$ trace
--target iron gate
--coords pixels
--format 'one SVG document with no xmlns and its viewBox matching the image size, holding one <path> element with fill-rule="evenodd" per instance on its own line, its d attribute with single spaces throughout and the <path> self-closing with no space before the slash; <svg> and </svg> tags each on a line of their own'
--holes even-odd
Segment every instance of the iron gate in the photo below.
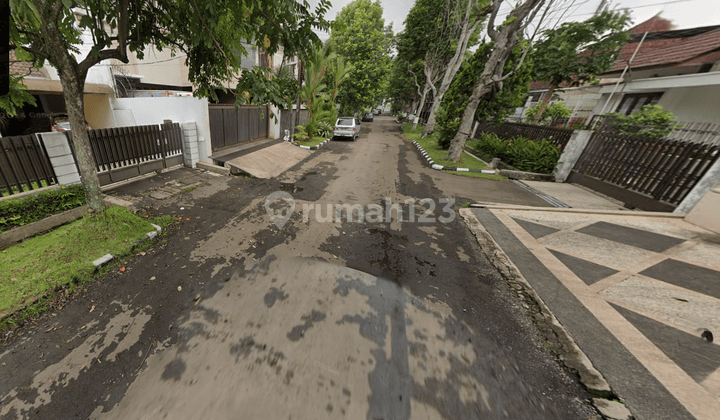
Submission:
<svg viewBox="0 0 720 420">
<path fill-rule="evenodd" d="M 633 207 L 649 211 L 673 211 L 682 201 L 720 156 L 720 146 L 716 145 L 625 135 L 603 130 L 594 133 L 583 153 L 569 176 L 568 181 L 580 184 L 619 200 Z"/>
<path fill-rule="evenodd" d="M 208 105 L 212 151 L 225 147 L 261 138 L 267 137 L 268 131 L 268 106 L 246 106 L 240 107 L 236 110 L 233 105 Z"/>
<path fill-rule="evenodd" d="M 153 125 L 122 127 L 103 129 L 88 130 L 88 135 L 99 179 L 101 186 L 184 163 L 183 162 L 182 145 L 182 133 L 179 123 L 167 123 L 159 126 Z"/>
</svg>

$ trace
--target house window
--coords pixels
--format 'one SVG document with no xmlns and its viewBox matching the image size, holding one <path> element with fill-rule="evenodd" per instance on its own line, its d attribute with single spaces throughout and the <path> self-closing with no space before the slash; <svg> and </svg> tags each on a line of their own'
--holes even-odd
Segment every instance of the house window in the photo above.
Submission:
<svg viewBox="0 0 720 420">
<path fill-rule="evenodd" d="M 623 97 L 616 111 L 618 113 L 626 115 L 629 115 L 636 111 L 640 110 L 645 105 L 653 105 L 658 103 L 663 93 L 664 92 L 651 92 L 653 93 L 632 94 L 628 94 Z"/>
<path fill-rule="evenodd" d="M 703 64 L 698 71 L 698 73 L 705 73 L 710 72 L 713 66 L 713 63 L 705 63 L 707 64 Z"/>
</svg>

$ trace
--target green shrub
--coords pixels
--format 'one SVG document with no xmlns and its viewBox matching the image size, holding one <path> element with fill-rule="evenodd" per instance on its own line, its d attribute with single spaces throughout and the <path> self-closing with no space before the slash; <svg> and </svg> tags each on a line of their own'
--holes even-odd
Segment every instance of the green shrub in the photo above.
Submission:
<svg viewBox="0 0 720 420">
<path fill-rule="evenodd" d="M 26 197 L 14 199 L 7 199 L 0 202 L 0 232 L 13 228 L 26 225 L 85 204 L 86 200 L 83 186 L 79 184 L 68 186 L 62 186 L 58 189 L 41 192 Z"/>
<path fill-rule="evenodd" d="M 668 134 L 677 126 L 674 122 L 676 118 L 671 112 L 664 110 L 662 106 L 658 105 L 644 105 L 640 110 L 636 111 L 629 116 L 618 114 L 612 114 L 615 118 L 614 125 L 622 134 L 648 137 L 653 138 L 662 138 Z"/>
<path fill-rule="evenodd" d="M 318 131 L 317 135 L 321 137 L 327 137 L 332 136 L 333 128 L 333 126 L 326 121 L 321 121 L 323 122 L 318 123 Z"/>
<path fill-rule="evenodd" d="M 543 113 L 541 119 L 538 121 L 542 124 L 549 124 L 558 119 L 568 118 L 572 114 L 572 110 L 566 107 L 563 102 L 556 102 L 547 106 Z M 540 106 L 540 102 L 537 105 L 526 110 L 526 122 L 530 123 L 533 121 Z"/>
<path fill-rule="evenodd" d="M 496 134 L 488 134 L 482 133 L 479 138 L 475 150 L 479 154 L 486 157 L 495 157 L 499 158 L 504 162 L 519 170 L 537 173 L 551 173 L 557 164 L 561 154 L 560 148 L 554 145 L 549 141 L 545 139 L 539 140 L 531 140 L 521 137 L 509 140 L 500 139 Z"/>
<path fill-rule="evenodd" d="M 299 125 L 297 126 L 296 127 L 296 131 L 293 135 L 296 141 L 304 142 L 309 140 L 311 138 L 305 126 Z"/>
</svg>

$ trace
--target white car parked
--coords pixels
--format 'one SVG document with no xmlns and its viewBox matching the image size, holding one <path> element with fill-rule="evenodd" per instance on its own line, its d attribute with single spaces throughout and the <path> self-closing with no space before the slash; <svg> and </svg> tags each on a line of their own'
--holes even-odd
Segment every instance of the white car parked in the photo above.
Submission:
<svg viewBox="0 0 720 420">
<path fill-rule="evenodd" d="M 333 135 L 333 139 L 341 138 L 343 137 L 352 139 L 353 141 L 356 140 L 360 133 L 360 125 L 358 119 L 351 117 L 339 117 L 335 125 Z"/>
</svg>

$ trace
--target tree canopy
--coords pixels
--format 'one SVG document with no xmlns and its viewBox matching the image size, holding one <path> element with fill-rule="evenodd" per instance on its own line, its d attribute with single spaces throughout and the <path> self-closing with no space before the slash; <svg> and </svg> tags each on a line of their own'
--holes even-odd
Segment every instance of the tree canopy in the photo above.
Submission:
<svg viewBox="0 0 720 420">
<path fill-rule="evenodd" d="M 583 83 L 608 70 L 611 66 L 620 50 L 626 43 L 629 37 L 629 32 L 625 30 L 630 21 L 628 12 L 605 11 L 583 22 L 566 22 L 556 28 L 543 31 L 543 39 L 536 44 L 533 53 L 535 64 L 535 80 L 549 82 L 550 88 L 540 105 L 539 110 L 535 115 L 535 122 L 539 121 L 554 91 L 563 83 Z"/>
<path fill-rule="evenodd" d="M 341 87 L 338 95 L 342 113 L 355 113 L 360 111 L 364 108 L 371 108 L 379 102 L 386 92 L 390 61 L 389 53 L 393 36 L 391 25 L 386 27 L 382 16 L 383 10 L 379 1 L 363 0 L 356 0 L 344 7 L 338 14 L 332 25 L 330 40 L 338 55 L 354 67 Z"/>
<path fill-rule="evenodd" d="M 521 0 L 516 3 L 499 26 L 495 22 L 505 0 L 491 0 L 486 9 L 490 14 L 486 29 L 488 37 L 494 44 L 475 83 L 456 134 L 452 140 L 446 158 L 456 163 L 460 158 L 475 117 L 475 113 L 483 97 L 495 90 L 502 90 L 504 82 L 516 71 L 517 67 L 509 72 L 505 72 L 505 64 L 526 30 L 540 10 L 545 6 L 546 0 Z M 521 64 L 525 57 L 524 52 L 519 61 Z"/>
<path fill-rule="evenodd" d="M 465 61 L 456 75 L 450 87 L 444 97 L 438 113 L 438 124 L 440 128 L 439 145 L 446 150 L 450 146 L 450 142 L 457 132 L 462 114 L 467 105 L 475 83 L 483 69 L 483 65 L 491 51 L 493 43 L 482 43 L 470 59 Z M 475 115 L 477 119 L 499 122 L 504 120 L 516 107 L 522 106 L 526 97 L 532 77 L 532 60 L 525 59 L 517 71 L 506 80 L 501 90 L 496 89 L 481 98 Z M 518 65 L 523 53 L 523 45 L 519 44 L 514 48 L 510 57 L 506 63 L 504 71 L 508 73 Z"/>
<path fill-rule="evenodd" d="M 138 0 L 131 3 L 127 0 L 10 0 L 10 40 L 18 58 L 33 62 L 38 67 L 47 61 L 58 70 L 72 130 L 78 166 L 85 188 L 90 207 L 97 211 L 103 211 L 98 181 L 84 123 L 84 85 L 89 69 L 104 60 L 113 59 L 128 63 L 128 53 L 133 52 L 142 60 L 146 48 L 151 45 L 160 50 L 166 48 L 185 53 L 189 79 L 195 87 L 195 96 L 216 98 L 214 89 L 233 77 L 241 67 L 241 56 L 247 54 L 239 40 L 251 40 L 271 54 L 282 45 L 286 51 L 292 52 L 307 48 L 314 42 L 319 41 L 312 28 L 326 29 L 328 25 L 323 16 L 330 6 L 329 0 L 321 0 L 313 11 L 306 2 L 297 2 L 293 0 Z M 80 54 L 80 46 L 91 51 L 84 57 Z"/>
</svg>

